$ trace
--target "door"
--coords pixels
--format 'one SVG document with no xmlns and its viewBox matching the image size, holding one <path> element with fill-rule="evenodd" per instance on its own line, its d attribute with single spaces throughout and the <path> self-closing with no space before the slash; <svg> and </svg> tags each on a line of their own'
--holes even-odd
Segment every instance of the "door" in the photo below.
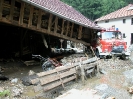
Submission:
<svg viewBox="0 0 133 99">
<path fill-rule="evenodd" d="M 131 44 L 133 44 L 133 33 L 131 33 Z"/>
</svg>

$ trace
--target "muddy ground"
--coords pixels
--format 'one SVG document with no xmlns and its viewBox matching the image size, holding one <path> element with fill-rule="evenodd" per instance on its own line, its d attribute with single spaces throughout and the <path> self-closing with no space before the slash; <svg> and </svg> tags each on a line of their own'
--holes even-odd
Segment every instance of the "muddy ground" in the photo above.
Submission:
<svg viewBox="0 0 133 99">
<path fill-rule="evenodd" d="M 100 72 L 95 76 L 91 78 L 89 76 L 85 82 L 85 86 L 80 79 L 77 82 L 73 81 L 66 84 L 64 89 L 61 87 L 59 87 L 55 89 L 48 92 L 41 92 L 35 93 L 33 89 L 33 85 L 27 86 L 23 85 L 21 79 L 26 76 L 27 76 L 30 70 L 31 70 L 37 73 L 40 72 L 42 72 L 42 69 L 40 65 L 38 64 L 39 65 L 26 66 L 22 61 L 18 60 L 11 60 L 4 62 L 0 62 L 0 66 L 4 68 L 5 69 L 3 73 L 5 75 L 10 79 L 6 81 L 0 81 L 0 90 L 7 90 L 11 93 L 8 96 L 4 97 L 0 97 L 0 99 L 53 99 L 73 88 L 76 89 L 82 90 L 83 89 L 93 89 L 97 90 L 97 93 L 102 96 L 104 95 L 107 97 L 112 96 L 116 98 L 117 99 L 133 99 L 131 94 L 127 91 L 128 87 L 129 87 L 133 86 L 132 76 L 130 74 L 132 73 L 133 65 L 132 61 L 131 61 L 133 57 L 132 56 L 133 54 L 132 54 L 130 59 L 128 60 L 114 59 L 116 60 L 110 59 L 106 60 L 102 59 L 98 60 L 98 65 L 100 69 Z M 101 99 L 105 99 L 107 98 L 103 98 Z"/>
</svg>

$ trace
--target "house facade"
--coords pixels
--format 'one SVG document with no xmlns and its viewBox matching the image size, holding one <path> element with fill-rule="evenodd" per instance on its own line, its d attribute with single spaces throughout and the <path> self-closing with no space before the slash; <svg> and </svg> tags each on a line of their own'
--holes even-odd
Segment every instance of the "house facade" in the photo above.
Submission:
<svg viewBox="0 0 133 99">
<path fill-rule="evenodd" d="M 98 25 L 106 29 L 111 28 L 109 27 L 115 26 L 116 29 L 117 27 L 122 34 L 123 34 L 123 38 L 127 43 L 128 48 L 132 43 L 133 45 L 133 4 L 129 4 L 129 5 L 116 11 L 106 15 L 95 20 L 95 21 L 97 24 Z"/>
</svg>

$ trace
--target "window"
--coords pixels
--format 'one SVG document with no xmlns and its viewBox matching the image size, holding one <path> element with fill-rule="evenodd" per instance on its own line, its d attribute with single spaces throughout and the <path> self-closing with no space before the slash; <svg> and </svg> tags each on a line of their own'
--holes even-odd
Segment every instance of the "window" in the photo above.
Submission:
<svg viewBox="0 0 133 99">
<path fill-rule="evenodd" d="M 133 25 L 133 18 L 131 18 L 131 25 Z"/>
<path fill-rule="evenodd" d="M 109 20 L 105 20 L 105 23 L 109 23 Z"/>
<path fill-rule="evenodd" d="M 123 23 L 126 23 L 126 19 L 123 19 Z"/>
<path fill-rule="evenodd" d="M 124 32 L 123 34 L 123 38 L 126 38 L 126 36 Z"/>
<path fill-rule="evenodd" d="M 95 23 L 96 24 L 98 24 L 97 20 Z"/>
</svg>

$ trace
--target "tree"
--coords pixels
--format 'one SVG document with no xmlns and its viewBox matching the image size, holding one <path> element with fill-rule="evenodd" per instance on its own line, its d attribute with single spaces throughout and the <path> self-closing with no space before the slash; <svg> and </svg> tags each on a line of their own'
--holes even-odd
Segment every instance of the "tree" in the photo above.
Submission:
<svg viewBox="0 0 133 99">
<path fill-rule="evenodd" d="M 80 12 L 84 15 L 90 19 L 92 19 L 92 20 L 99 17 L 101 13 L 102 7 L 102 2 L 99 0 L 61 0 L 64 2 L 68 4 L 69 5 L 70 5 Z"/>
<path fill-rule="evenodd" d="M 113 12 L 125 6 L 129 3 L 133 3 L 133 1 L 131 0 L 60 0 L 66 3 L 74 8 L 80 12 L 85 16 L 92 20 L 94 20 L 109 13 Z"/>
</svg>

